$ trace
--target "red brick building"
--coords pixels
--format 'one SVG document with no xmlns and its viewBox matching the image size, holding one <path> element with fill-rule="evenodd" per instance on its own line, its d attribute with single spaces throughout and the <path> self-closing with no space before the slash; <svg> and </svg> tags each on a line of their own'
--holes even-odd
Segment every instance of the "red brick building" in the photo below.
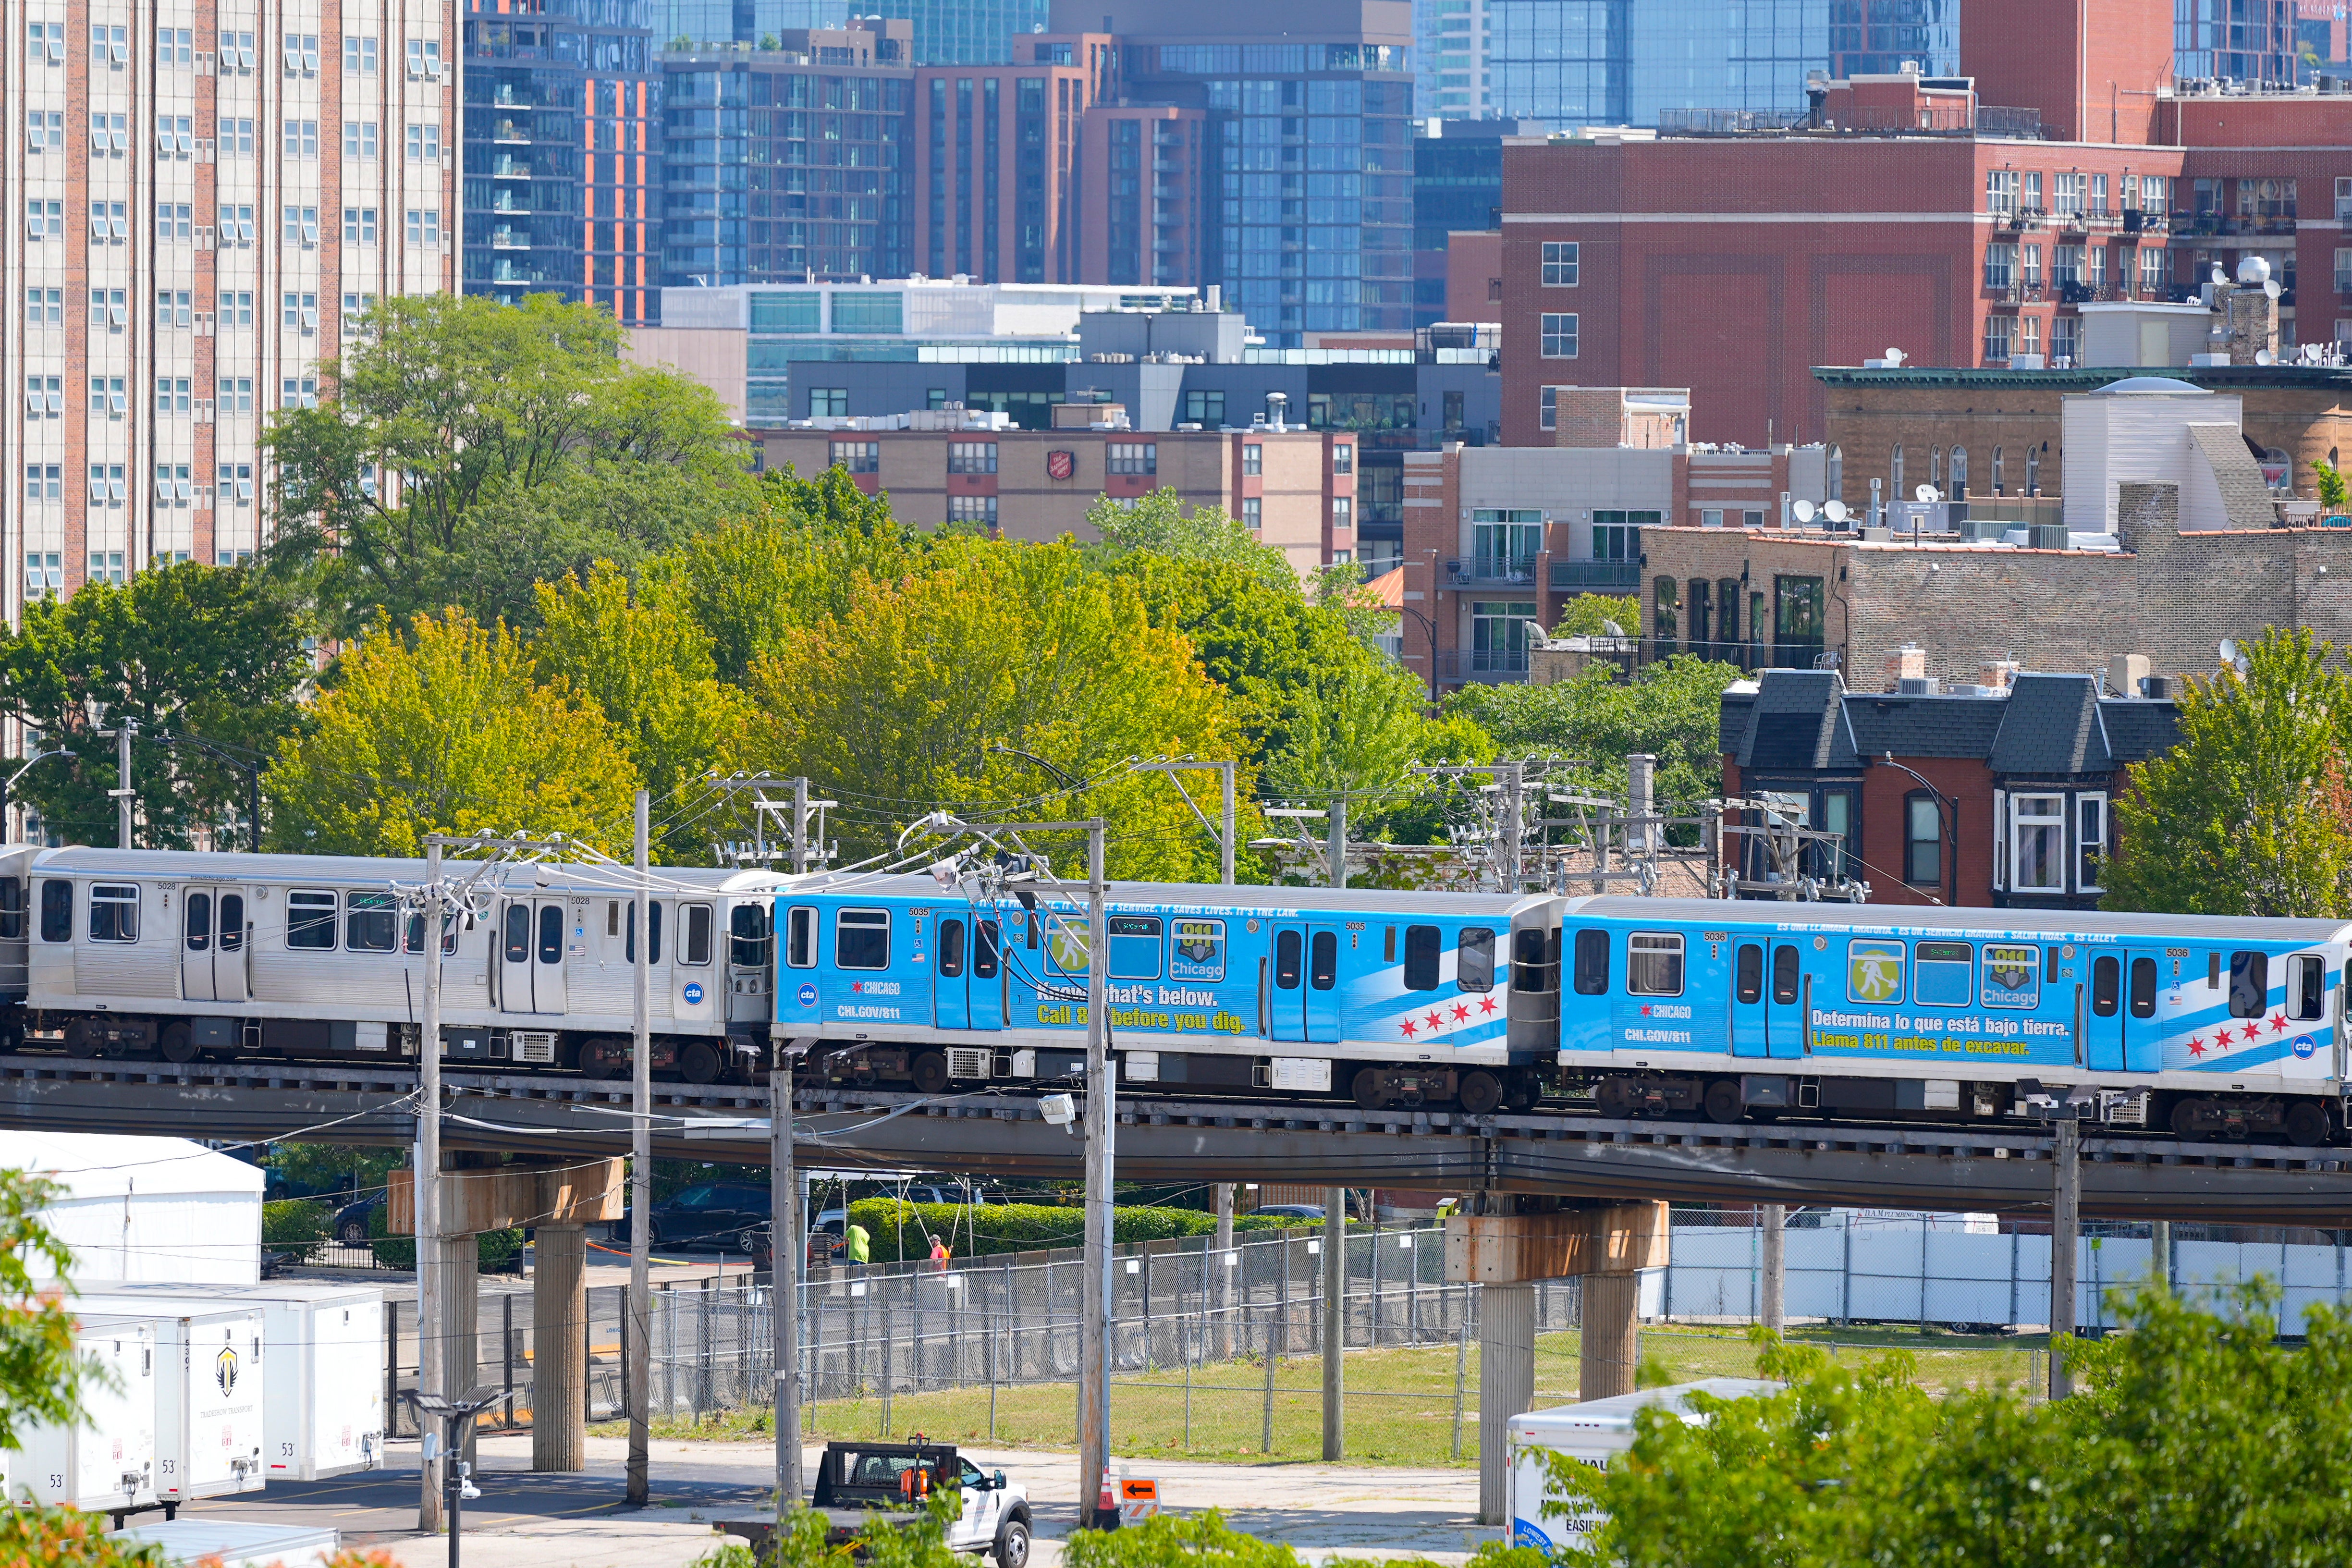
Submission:
<svg viewBox="0 0 2352 1568">
<path fill-rule="evenodd" d="M 2112 0 L 2056 9 L 2025 0 L 1972 0 L 1963 22 L 1974 86 L 1898 77 L 1826 84 L 1806 124 L 1757 131 L 1731 116 L 1710 135 L 1595 131 L 1506 146 L 1501 318 L 1506 329 L 1504 440 L 1536 445 L 1545 387 L 1673 384 L 1692 389 L 1694 439 L 1756 444 L 1821 439 L 1827 419 L 1814 365 L 1856 365 L 1895 348 L 1916 365 L 2026 367 L 2069 363 L 2079 349 L 2082 303 L 2189 296 L 2214 268 L 2261 255 L 2283 286 L 2282 336 L 2287 346 L 2352 337 L 2352 254 L 2339 223 L 2352 209 L 2352 95 L 2177 95 L 2168 75 L 2169 15 L 2161 6 Z"/>
</svg>

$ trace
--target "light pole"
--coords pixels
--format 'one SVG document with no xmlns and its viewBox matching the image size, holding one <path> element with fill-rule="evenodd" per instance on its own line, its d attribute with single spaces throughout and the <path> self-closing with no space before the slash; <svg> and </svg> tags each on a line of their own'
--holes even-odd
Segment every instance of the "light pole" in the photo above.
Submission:
<svg viewBox="0 0 2352 1568">
<path fill-rule="evenodd" d="M 444 1423 L 442 1500 L 446 1516 L 449 1568 L 460 1568 L 460 1524 L 462 1502 L 481 1496 L 470 1480 L 470 1465 L 459 1460 L 465 1443 L 465 1429 L 485 1409 L 497 1403 L 502 1395 L 494 1393 L 477 1398 L 449 1398 L 406 1389 L 401 1394 L 416 1410 L 421 1428 L 425 1415 L 436 1416 Z M 433 1434 L 427 1434 L 423 1447 L 431 1449 Z M 428 1476 L 433 1454 L 424 1455 Z"/>
<path fill-rule="evenodd" d="M 238 759 L 214 743 L 192 736 L 156 731 L 150 739 L 165 745 L 185 745 L 197 750 L 242 774 L 245 780 L 248 822 L 248 847 L 257 854 L 261 850 L 261 828 L 258 802 L 258 774 L 263 764 Z"/>
<path fill-rule="evenodd" d="M 1885 763 L 1904 773 L 1917 783 L 1935 801 L 1938 816 L 1939 834 L 1944 842 L 1944 865 L 1939 881 L 1947 889 L 1944 902 L 1947 907 L 1957 907 L 1957 800 L 1948 798 L 1920 773 L 1896 762 L 1888 751 L 1882 759 Z"/>
<path fill-rule="evenodd" d="M 5 841 L 8 829 L 8 806 L 16 782 L 37 763 L 57 757 L 68 757 L 76 755 L 71 750 L 61 748 L 45 752 L 39 752 L 26 760 L 0 786 L 0 841 Z"/>
</svg>

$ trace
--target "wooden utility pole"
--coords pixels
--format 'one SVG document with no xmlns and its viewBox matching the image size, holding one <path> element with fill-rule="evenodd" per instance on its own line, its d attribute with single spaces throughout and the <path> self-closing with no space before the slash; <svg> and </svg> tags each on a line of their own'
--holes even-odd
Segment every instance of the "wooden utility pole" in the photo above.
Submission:
<svg viewBox="0 0 2352 1568">
<path fill-rule="evenodd" d="M 2049 1393 L 2053 1399 L 2066 1398 L 2073 1393 L 2071 1370 L 2065 1366 L 2058 1342 L 2059 1336 L 2073 1333 L 2077 1321 L 2076 1255 L 2078 1250 L 2080 1189 L 2080 1124 L 2074 1115 L 2076 1106 L 2061 1103 L 2053 1138 L 2053 1216 L 2051 1258 Z"/>
<path fill-rule="evenodd" d="M 632 1075 L 633 1098 L 630 1218 L 630 1267 L 626 1309 L 627 1328 L 625 1374 L 627 1386 L 629 1444 L 626 1464 L 626 1499 L 634 1506 L 649 1502 L 650 1333 L 650 1243 L 652 1188 L 649 987 L 653 931 L 650 897 L 649 794 L 641 788 L 635 794 L 634 925 Z"/>
<path fill-rule="evenodd" d="M 442 844 L 438 834 L 426 837 L 425 973 L 420 1037 L 416 1148 L 415 1239 L 418 1283 L 419 1392 L 429 1397 L 448 1398 L 444 1340 L 450 1281 L 446 1279 L 440 1232 L 440 1145 L 441 922 L 444 900 L 441 884 Z M 420 1464 L 419 1531 L 436 1532 L 444 1526 L 439 1464 L 455 1463 L 455 1456 L 444 1456 L 440 1461 Z"/>
</svg>

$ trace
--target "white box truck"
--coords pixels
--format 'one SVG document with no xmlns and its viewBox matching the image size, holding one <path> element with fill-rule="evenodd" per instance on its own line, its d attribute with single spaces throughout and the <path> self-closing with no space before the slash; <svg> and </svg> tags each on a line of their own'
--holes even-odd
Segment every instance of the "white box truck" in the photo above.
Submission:
<svg viewBox="0 0 2352 1568">
<path fill-rule="evenodd" d="M 156 1336 L 155 1419 L 157 1458 L 156 1499 L 169 1518 L 194 1499 L 260 1489 L 266 1483 L 264 1415 L 265 1373 L 264 1314 L 258 1302 L 237 1304 L 186 1300 L 165 1300 L 150 1296 L 86 1292 L 78 1300 L 83 1312 L 139 1319 L 152 1325 Z"/>
<path fill-rule="evenodd" d="M 264 1317 L 263 1342 L 269 1367 L 264 1403 L 265 1470 L 270 1479 L 315 1480 L 381 1465 L 386 1416 L 383 1380 L 383 1294 L 380 1287 L 329 1281 L 267 1281 L 247 1286 L 187 1286 L 121 1285 L 97 1288 L 130 1300 L 171 1299 L 181 1310 L 199 1303 L 259 1308 Z"/>
<path fill-rule="evenodd" d="M 99 1374 L 84 1383 L 82 1420 L 72 1426 L 35 1425 L 26 1433 L 21 1449 L 5 1457 L 8 1495 L 46 1505 L 121 1516 L 158 1504 L 156 1332 L 152 1322 L 90 1311 L 85 1305 L 78 1314 L 77 1352 Z"/>
<path fill-rule="evenodd" d="M 1510 1544 L 1547 1550 L 1583 1544 L 1601 1517 L 1585 1502 L 1570 1502 L 1550 1479 L 1549 1458 L 1561 1453 L 1598 1468 L 1606 1468 L 1613 1456 L 1630 1450 L 1635 1439 L 1634 1415 L 1643 1408 L 1664 1407 L 1696 1426 L 1704 1419 L 1690 1408 L 1690 1395 L 1702 1393 L 1727 1399 L 1775 1392 L 1782 1385 L 1769 1381 L 1719 1378 L 1650 1389 L 1515 1416 L 1508 1422 Z M 1546 1500 L 1569 1511 L 1546 1517 Z"/>
<path fill-rule="evenodd" d="M 110 1537 L 130 1547 L 156 1547 L 170 1568 L 318 1568 L 337 1555 L 341 1533 L 333 1528 L 259 1524 L 206 1520 L 187 1520 L 119 1529 Z"/>
</svg>

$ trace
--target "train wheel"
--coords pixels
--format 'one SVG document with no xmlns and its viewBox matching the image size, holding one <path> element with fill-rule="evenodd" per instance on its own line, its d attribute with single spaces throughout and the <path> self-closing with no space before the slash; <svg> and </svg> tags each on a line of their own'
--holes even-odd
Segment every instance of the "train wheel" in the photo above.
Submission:
<svg viewBox="0 0 2352 1568">
<path fill-rule="evenodd" d="M 1532 1110 L 1541 1098 L 1541 1087 L 1531 1073 L 1523 1072 L 1513 1075 L 1506 1089 L 1506 1102 L 1508 1109 L 1515 1113 L 1523 1113 Z"/>
<path fill-rule="evenodd" d="M 1366 1068 L 1360 1070 L 1353 1079 L 1353 1097 L 1360 1109 L 1369 1111 L 1381 1110 L 1388 1102 L 1388 1096 L 1382 1088 L 1379 1070 L 1372 1068 Z"/>
<path fill-rule="evenodd" d="M 1715 1123 L 1725 1125 L 1736 1124 L 1745 1119 L 1745 1108 L 1742 1104 L 1739 1085 L 1736 1079 L 1722 1079 L 1711 1081 L 1706 1088 L 1704 1099 L 1704 1107 L 1708 1119 Z"/>
<path fill-rule="evenodd" d="M 920 1093 L 934 1094 L 945 1090 L 949 1082 L 949 1068 L 947 1059 L 942 1053 L 932 1051 L 919 1054 L 911 1065 L 914 1088 Z"/>
<path fill-rule="evenodd" d="M 183 1022 L 176 1022 L 165 1026 L 162 1033 L 159 1044 L 160 1052 L 164 1060 L 175 1064 L 184 1065 L 195 1059 L 198 1052 L 192 1040 L 192 1033 L 188 1025 Z"/>
<path fill-rule="evenodd" d="M 1503 1089 L 1496 1075 L 1484 1069 L 1475 1069 L 1462 1076 L 1458 1091 L 1458 1100 L 1463 1110 L 1473 1115 L 1487 1114 L 1497 1109 L 1502 1102 Z"/>
<path fill-rule="evenodd" d="M 66 1050 L 69 1057 L 83 1059 L 95 1058 L 101 1054 L 100 1046 L 92 1037 L 90 1030 L 82 1020 L 75 1020 L 68 1024 L 64 1032 Z"/>
<path fill-rule="evenodd" d="M 714 1082 L 719 1076 L 722 1065 L 718 1052 L 706 1042 L 694 1041 L 678 1052 L 677 1062 L 683 1078 L 690 1084 L 705 1085 Z"/>
<path fill-rule="evenodd" d="M 1598 1111 L 1604 1118 L 1612 1120 L 1630 1119 L 1634 1113 L 1636 1107 L 1633 1088 L 1621 1079 L 1603 1079 L 1594 1089 L 1594 1097 Z"/>
<path fill-rule="evenodd" d="M 580 1076 L 590 1081 L 605 1081 L 615 1076 L 619 1070 L 620 1063 L 605 1053 L 592 1047 L 581 1052 L 578 1067 Z"/>
<path fill-rule="evenodd" d="M 2301 1101 L 2292 1106 L 2286 1115 L 2284 1125 L 2284 1133 L 2290 1142 L 2300 1147 L 2315 1147 L 2330 1141 L 2331 1127 L 2326 1111 L 2321 1104 L 2311 1101 Z"/>
<path fill-rule="evenodd" d="M 2169 1116 L 2169 1126 L 2175 1138 L 2184 1141 L 2197 1140 L 2204 1136 L 2196 1124 L 2202 1101 L 2189 1098 L 2184 1098 L 2175 1102 Z"/>
</svg>

